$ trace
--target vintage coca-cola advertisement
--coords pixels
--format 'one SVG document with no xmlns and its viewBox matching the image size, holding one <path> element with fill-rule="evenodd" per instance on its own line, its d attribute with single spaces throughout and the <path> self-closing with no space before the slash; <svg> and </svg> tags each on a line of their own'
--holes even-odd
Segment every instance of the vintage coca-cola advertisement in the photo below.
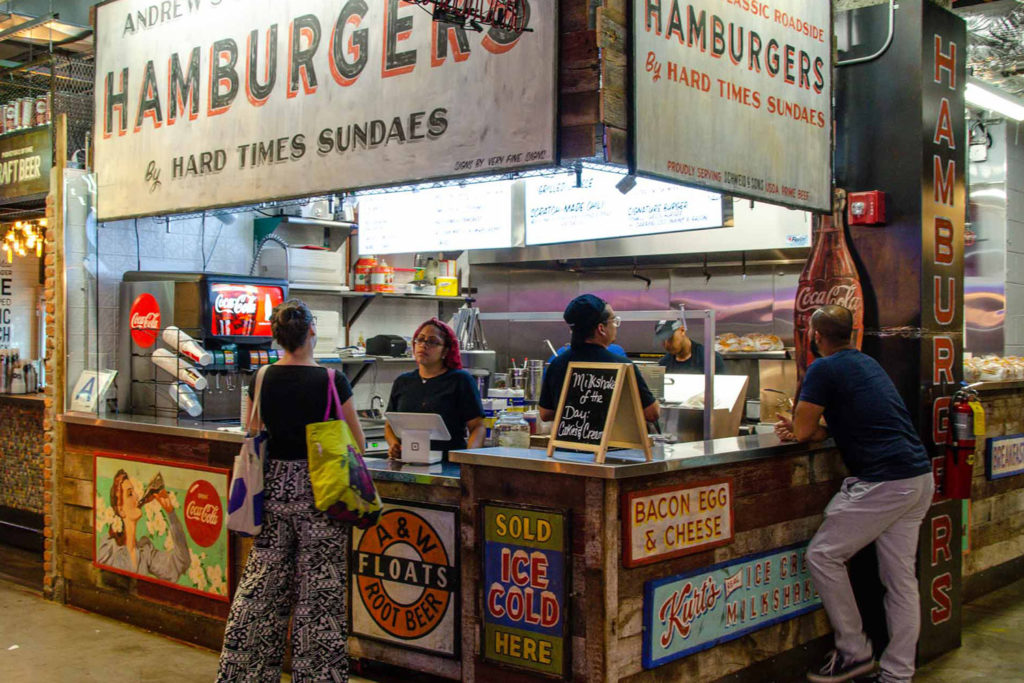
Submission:
<svg viewBox="0 0 1024 683">
<path fill-rule="evenodd" d="M 230 470 L 114 454 L 96 453 L 94 472 L 94 564 L 102 570 L 118 573 L 225 601 L 230 593 L 230 551 L 224 518 Z"/>
<path fill-rule="evenodd" d="M 273 309 L 283 301 L 284 295 L 282 287 L 264 285 L 223 282 L 210 284 L 208 296 L 210 305 L 209 334 L 215 337 L 231 337 L 268 338 L 272 336 L 270 317 Z"/>
<path fill-rule="evenodd" d="M 854 321 L 853 343 L 856 348 L 861 348 L 864 330 L 864 308 L 863 293 L 857 268 L 847 245 L 844 230 L 844 216 L 846 200 L 845 190 L 836 190 L 833 205 L 833 215 L 821 217 L 814 236 L 813 246 L 800 277 L 794 305 L 794 331 L 798 377 L 798 383 L 802 382 L 806 369 L 815 359 L 810 333 L 810 319 L 815 310 L 824 305 L 838 305 L 852 310 Z"/>
</svg>

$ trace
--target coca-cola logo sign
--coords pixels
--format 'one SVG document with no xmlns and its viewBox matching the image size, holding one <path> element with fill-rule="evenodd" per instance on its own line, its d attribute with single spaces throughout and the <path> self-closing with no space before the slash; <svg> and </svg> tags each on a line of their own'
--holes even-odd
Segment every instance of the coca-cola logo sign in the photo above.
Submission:
<svg viewBox="0 0 1024 683">
<path fill-rule="evenodd" d="M 184 520 L 189 533 L 196 544 L 202 547 L 209 547 L 215 543 L 220 536 L 223 520 L 223 507 L 220 497 L 211 483 L 205 480 L 197 480 L 189 487 L 184 506 Z"/>
<path fill-rule="evenodd" d="M 220 294 L 216 297 L 214 307 L 216 313 L 225 313 L 255 315 L 257 308 L 257 297 L 247 294 L 235 297 L 230 297 Z"/>
<path fill-rule="evenodd" d="M 132 340 L 138 345 L 145 348 L 150 348 L 156 343 L 161 325 L 161 314 L 159 305 L 156 299 L 149 293 L 143 293 L 138 296 L 131 305 L 129 312 L 129 327 Z"/>
<path fill-rule="evenodd" d="M 862 305 L 862 299 L 859 293 L 859 287 L 854 283 L 849 284 L 833 284 L 830 288 L 818 287 L 811 289 L 803 289 L 798 294 L 796 302 L 796 313 L 811 312 L 824 305 L 838 305 L 853 311 L 859 310 Z"/>
</svg>

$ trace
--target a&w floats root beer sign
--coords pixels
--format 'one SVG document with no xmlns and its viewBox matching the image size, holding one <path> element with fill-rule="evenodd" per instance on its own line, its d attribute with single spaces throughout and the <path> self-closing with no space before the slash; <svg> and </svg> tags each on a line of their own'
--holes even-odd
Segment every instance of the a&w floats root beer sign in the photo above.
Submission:
<svg viewBox="0 0 1024 683">
<path fill-rule="evenodd" d="M 395 0 L 111 0 L 97 8 L 95 108 L 96 165 L 99 185 L 98 215 L 101 220 L 245 203 L 436 178 L 488 173 L 554 164 L 557 2 L 527 1 L 530 31 L 515 34 L 488 27 L 482 33 L 434 21 L 424 8 Z"/>
<path fill-rule="evenodd" d="M 642 659 L 644 668 L 650 669 L 817 609 L 822 604 L 811 580 L 806 561 L 806 542 L 765 553 L 748 556 L 691 572 L 646 582 L 644 590 Z"/>
<path fill-rule="evenodd" d="M 386 501 L 378 524 L 369 530 L 353 530 L 352 580 L 352 629 L 354 634 L 396 644 L 404 648 L 415 648 L 450 657 L 458 655 L 459 566 L 457 552 L 457 508 L 394 500 Z"/>
</svg>

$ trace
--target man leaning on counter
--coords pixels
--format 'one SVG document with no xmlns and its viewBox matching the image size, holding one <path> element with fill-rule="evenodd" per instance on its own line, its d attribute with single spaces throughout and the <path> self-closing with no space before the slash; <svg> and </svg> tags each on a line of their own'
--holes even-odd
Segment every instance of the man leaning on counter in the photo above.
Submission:
<svg viewBox="0 0 1024 683">
<path fill-rule="evenodd" d="M 632 363 L 627 357 L 612 352 L 607 348 L 615 340 L 621 320 L 607 302 L 592 294 L 583 294 L 572 300 L 565 309 L 563 318 L 571 329 L 570 349 L 556 357 L 548 367 L 543 379 L 538 405 L 540 420 L 549 421 L 554 419 L 569 363 L 576 362 Z M 637 381 L 645 419 L 649 422 L 656 422 L 660 415 L 660 406 L 635 366 L 633 368 Z"/>
<path fill-rule="evenodd" d="M 662 366 L 666 366 L 666 374 L 704 374 L 704 345 L 688 338 L 684 323 L 680 320 L 661 320 L 655 326 L 655 337 L 663 346 L 667 352 L 657 363 Z M 715 352 L 715 374 L 723 374 L 725 370 L 723 358 L 719 353 Z"/>
</svg>

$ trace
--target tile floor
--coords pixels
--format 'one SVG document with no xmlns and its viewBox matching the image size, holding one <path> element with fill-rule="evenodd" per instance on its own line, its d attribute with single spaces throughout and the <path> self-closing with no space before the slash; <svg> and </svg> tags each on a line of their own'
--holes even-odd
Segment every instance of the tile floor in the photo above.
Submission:
<svg viewBox="0 0 1024 683">
<path fill-rule="evenodd" d="M 179 683 L 183 681 L 213 681 L 217 664 L 217 654 L 104 617 L 45 601 L 38 592 L 2 572 L 9 566 L 0 567 L 0 681 L 108 683 L 113 682 Z M 918 683 L 959 683 L 979 680 L 994 683 L 1024 682 L 1024 579 L 963 606 L 963 646 L 924 667 L 914 680 Z M 369 679 L 353 677 L 351 683 L 372 683 Z M 802 674 L 792 680 L 804 679 Z"/>
</svg>

